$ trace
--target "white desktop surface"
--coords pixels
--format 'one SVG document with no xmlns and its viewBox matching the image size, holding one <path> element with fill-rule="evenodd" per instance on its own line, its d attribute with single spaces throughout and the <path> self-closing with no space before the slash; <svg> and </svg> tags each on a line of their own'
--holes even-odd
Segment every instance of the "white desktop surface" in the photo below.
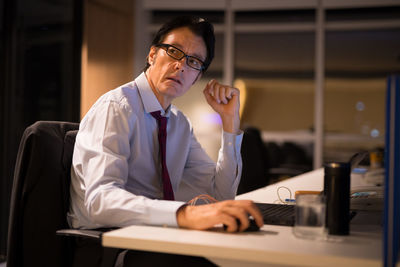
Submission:
<svg viewBox="0 0 400 267">
<path fill-rule="evenodd" d="M 318 169 L 277 183 L 237 196 L 236 199 L 250 199 L 256 202 L 275 203 L 279 201 L 278 194 L 278 188 L 281 199 L 289 198 L 289 191 L 284 188 L 279 189 L 281 187 L 285 187 L 289 189 L 292 193 L 292 198 L 294 198 L 295 191 L 323 191 L 323 169 Z"/>
<path fill-rule="evenodd" d="M 283 187 L 290 189 L 293 198 L 296 191 L 322 191 L 324 183 L 324 172 L 323 168 L 321 168 L 316 170 L 288 179 L 282 181 L 241 195 L 237 196 L 236 199 L 250 199 L 256 202 L 276 203 L 279 202 L 278 194 L 278 188 L 281 199 L 289 198 L 289 191 Z M 355 174 L 351 173 L 351 189 L 366 187 L 371 185 L 364 181 L 362 174 Z"/>
<path fill-rule="evenodd" d="M 382 254 L 381 227 L 367 224 L 365 225 L 351 225 L 351 235 L 343 237 L 339 237 L 335 240 L 314 241 L 296 238 L 292 233 L 292 227 L 264 225 L 259 232 L 239 233 L 232 234 L 224 232 L 219 228 L 207 231 L 202 231 L 150 226 L 132 226 L 105 233 L 102 240 L 103 246 L 180 254 L 206 257 L 220 266 L 348 266 L 382 266 Z M 293 193 L 297 190 L 322 190 L 323 180 L 323 170 L 321 169 L 236 197 L 239 199 L 250 199 L 260 202 L 274 202 L 278 199 L 276 191 L 279 186 L 289 187 Z"/>
</svg>

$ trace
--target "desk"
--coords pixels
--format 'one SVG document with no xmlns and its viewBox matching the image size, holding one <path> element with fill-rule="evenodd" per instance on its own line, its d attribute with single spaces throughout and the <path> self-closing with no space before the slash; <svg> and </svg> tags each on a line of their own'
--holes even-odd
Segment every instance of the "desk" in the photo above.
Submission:
<svg viewBox="0 0 400 267">
<path fill-rule="evenodd" d="M 219 228 L 207 231 L 201 231 L 171 228 L 147 226 L 132 226 L 109 232 L 103 235 L 103 246 L 171 253 L 206 257 L 220 266 L 360 266 L 382 266 L 382 253 L 381 228 L 376 225 L 351 224 L 351 234 L 334 241 L 314 241 L 299 239 L 293 236 L 291 227 L 264 225 L 259 232 L 230 234 L 224 232 Z M 269 186 L 237 197 L 239 199 L 250 199 L 263 202 L 273 202 L 277 199 L 276 190 L 278 186 L 285 186 L 293 190 L 322 190 L 322 180 L 323 170 L 317 170 L 280 183 Z"/>
</svg>

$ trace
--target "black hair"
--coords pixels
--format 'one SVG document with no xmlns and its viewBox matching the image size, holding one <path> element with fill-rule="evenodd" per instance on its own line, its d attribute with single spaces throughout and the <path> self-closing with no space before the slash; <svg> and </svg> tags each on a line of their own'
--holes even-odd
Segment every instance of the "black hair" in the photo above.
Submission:
<svg viewBox="0 0 400 267">
<path fill-rule="evenodd" d="M 178 28 L 186 27 L 190 29 L 195 35 L 202 37 L 207 49 L 207 56 L 204 62 L 204 67 L 202 71 L 204 73 L 208 68 L 212 61 L 214 57 L 215 41 L 214 29 L 211 23 L 208 22 L 202 18 L 194 16 L 181 16 L 173 19 L 164 24 L 159 30 L 155 36 L 152 42 L 151 46 L 156 46 L 162 43 L 167 35 L 172 31 Z M 151 66 L 147 61 L 144 70 L 145 71 Z"/>
</svg>

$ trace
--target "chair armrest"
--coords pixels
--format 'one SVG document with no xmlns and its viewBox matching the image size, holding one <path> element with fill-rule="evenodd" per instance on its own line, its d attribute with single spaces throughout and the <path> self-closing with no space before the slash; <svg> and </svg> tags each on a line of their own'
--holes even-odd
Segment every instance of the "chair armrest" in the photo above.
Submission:
<svg viewBox="0 0 400 267">
<path fill-rule="evenodd" d="M 62 229 L 56 231 L 56 234 L 61 236 L 65 236 L 80 237 L 93 239 L 98 240 L 99 240 L 100 242 L 102 234 L 106 231 L 97 230 L 81 229 Z"/>
<path fill-rule="evenodd" d="M 56 231 L 56 235 L 61 236 L 71 237 L 78 238 L 75 240 L 84 240 L 83 244 L 73 244 L 74 254 L 74 262 L 73 266 L 87 266 L 88 261 L 85 259 L 89 254 L 89 257 L 94 256 L 95 260 L 99 260 L 96 266 L 103 267 L 117 266 L 121 266 L 125 256 L 127 250 L 117 248 L 113 248 L 103 247 L 101 243 L 102 234 L 108 231 L 114 230 L 118 228 L 100 228 L 96 229 L 61 229 Z M 100 254 L 100 257 L 96 256 L 96 254 Z"/>
</svg>

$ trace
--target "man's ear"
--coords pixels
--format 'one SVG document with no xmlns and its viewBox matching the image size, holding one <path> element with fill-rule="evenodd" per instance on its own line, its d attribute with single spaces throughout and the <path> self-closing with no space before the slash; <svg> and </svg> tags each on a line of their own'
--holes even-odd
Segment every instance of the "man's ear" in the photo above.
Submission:
<svg viewBox="0 0 400 267">
<path fill-rule="evenodd" d="M 150 49 L 149 53 L 147 57 L 147 60 L 149 65 L 152 65 L 155 60 L 157 49 L 155 46 L 152 46 Z"/>
</svg>

